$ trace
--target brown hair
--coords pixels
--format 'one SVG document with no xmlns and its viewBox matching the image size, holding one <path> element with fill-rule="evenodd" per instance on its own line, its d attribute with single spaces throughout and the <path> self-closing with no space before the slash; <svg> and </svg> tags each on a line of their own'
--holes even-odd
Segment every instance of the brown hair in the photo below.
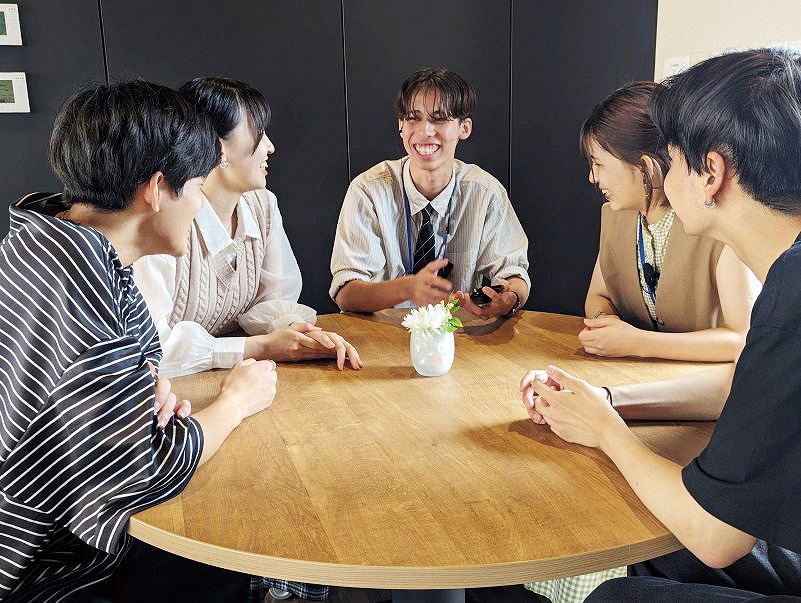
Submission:
<svg viewBox="0 0 801 603">
<path fill-rule="evenodd" d="M 648 104 L 657 84 L 649 81 L 638 81 L 626 85 L 614 92 L 594 107 L 588 119 L 583 123 L 580 133 L 580 146 L 583 156 L 590 162 L 590 145 L 593 140 L 609 153 L 628 164 L 640 167 L 647 193 L 646 206 L 650 204 L 652 190 L 657 187 L 661 187 L 661 183 L 654 183 L 641 158 L 642 155 L 647 155 L 655 161 L 664 176 L 669 168 L 670 160 L 666 145 L 648 112 Z"/>
<path fill-rule="evenodd" d="M 412 105 L 414 99 L 418 92 L 431 90 L 436 93 L 439 106 L 437 108 L 438 115 L 430 115 L 429 117 L 441 119 L 451 119 L 455 118 L 462 120 L 471 117 L 476 105 L 476 93 L 472 86 L 457 73 L 443 68 L 426 68 L 414 72 L 403 82 L 397 98 L 395 106 L 398 119 L 405 119 L 413 110 Z"/>
</svg>

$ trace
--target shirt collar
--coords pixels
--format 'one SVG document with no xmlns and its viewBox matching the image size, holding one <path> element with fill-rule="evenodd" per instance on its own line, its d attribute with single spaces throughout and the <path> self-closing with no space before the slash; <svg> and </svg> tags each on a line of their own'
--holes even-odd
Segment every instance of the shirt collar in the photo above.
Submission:
<svg viewBox="0 0 801 603">
<path fill-rule="evenodd" d="M 248 237 L 261 240 L 261 234 L 259 226 L 248 205 L 245 201 L 244 197 L 241 197 L 238 203 L 237 208 L 238 222 L 237 237 L 242 233 L 242 238 Z"/>
<path fill-rule="evenodd" d="M 236 206 L 237 217 L 237 230 L 233 240 L 223 225 L 207 198 L 203 195 L 203 206 L 195 218 L 196 225 L 210 256 L 215 256 L 224 251 L 234 243 L 234 239 L 241 241 L 248 237 L 256 239 L 261 239 L 260 231 L 257 223 L 242 196 Z"/>
<path fill-rule="evenodd" d="M 417 213 L 430 203 L 433 209 L 441 216 L 445 215 L 456 184 L 455 171 L 455 165 L 453 166 L 451 179 L 445 188 L 434 199 L 430 201 L 421 193 L 418 190 L 414 184 L 410 172 L 410 162 L 407 158 L 403 165 L 403 181 L 405 190 L 409 200 L 412 215 Z"/>
<path fill-rule="evenodd" d="M 653 235 L 664 234 L 670 231 L 674 221 L 675 215 L 675 211 L 670 207 L 663 217 L 653 224 L 647 224 L 647 230 Z M 641 213 L 641 221 L 643 219 Z"/>
</svg>

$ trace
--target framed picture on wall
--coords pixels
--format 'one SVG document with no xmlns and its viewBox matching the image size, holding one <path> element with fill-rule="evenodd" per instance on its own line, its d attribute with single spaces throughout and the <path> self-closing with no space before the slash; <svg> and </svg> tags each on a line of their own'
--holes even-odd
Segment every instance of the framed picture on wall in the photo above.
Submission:
<svg viewBox="0 0 801 603">
<path fill-rule="evenodd" d="M 0 45 L 22 45 L 20 24 L 19 19 L 18 4 L 0 4 Z"/>
<path fill-rule="evenodd" d="M 26 74 L 23 72 L 0 72 L 0 113 L 30 113 L 30 108 L 27 87 Z"/>
</svg>

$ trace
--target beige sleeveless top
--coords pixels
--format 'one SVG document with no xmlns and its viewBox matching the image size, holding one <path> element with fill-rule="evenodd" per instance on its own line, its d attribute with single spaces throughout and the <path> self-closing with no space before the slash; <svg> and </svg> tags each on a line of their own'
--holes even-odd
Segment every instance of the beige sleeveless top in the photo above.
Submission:
<svg viewBox="0 0 801 603">
<path fill-rule="evenodd" d="M 637 254 L 637 211 L 613 211 L 606 202 L 602 208 L 599 260 L 601 271 L 613 305 L 621 319 L 641 329 L 671 332 L 689 332 L 722 326 L 716 279 L 716 267 L 724 244 L 711 238 L 688 235 L 677 215 L 670 232 L 661 274 L 656 292 L 657 325 L 652 322 L 640 288 Z"/>
</svg>

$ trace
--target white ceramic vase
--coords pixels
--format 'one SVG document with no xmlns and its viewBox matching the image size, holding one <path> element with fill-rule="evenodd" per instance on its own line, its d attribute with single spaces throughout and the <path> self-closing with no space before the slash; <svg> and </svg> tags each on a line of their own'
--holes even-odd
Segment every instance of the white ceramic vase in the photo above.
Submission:
<svg viewBox="0 0 801 603">
<path fill-rule="evenodd" d="M 449 371 L 453 363 L 455 347 L 454 333 L 445 331 L 412 331 L 410 341 L 410 350 L 413 367 L 421 376 L 438 376 L 443 375 Z"/>
</svg>

